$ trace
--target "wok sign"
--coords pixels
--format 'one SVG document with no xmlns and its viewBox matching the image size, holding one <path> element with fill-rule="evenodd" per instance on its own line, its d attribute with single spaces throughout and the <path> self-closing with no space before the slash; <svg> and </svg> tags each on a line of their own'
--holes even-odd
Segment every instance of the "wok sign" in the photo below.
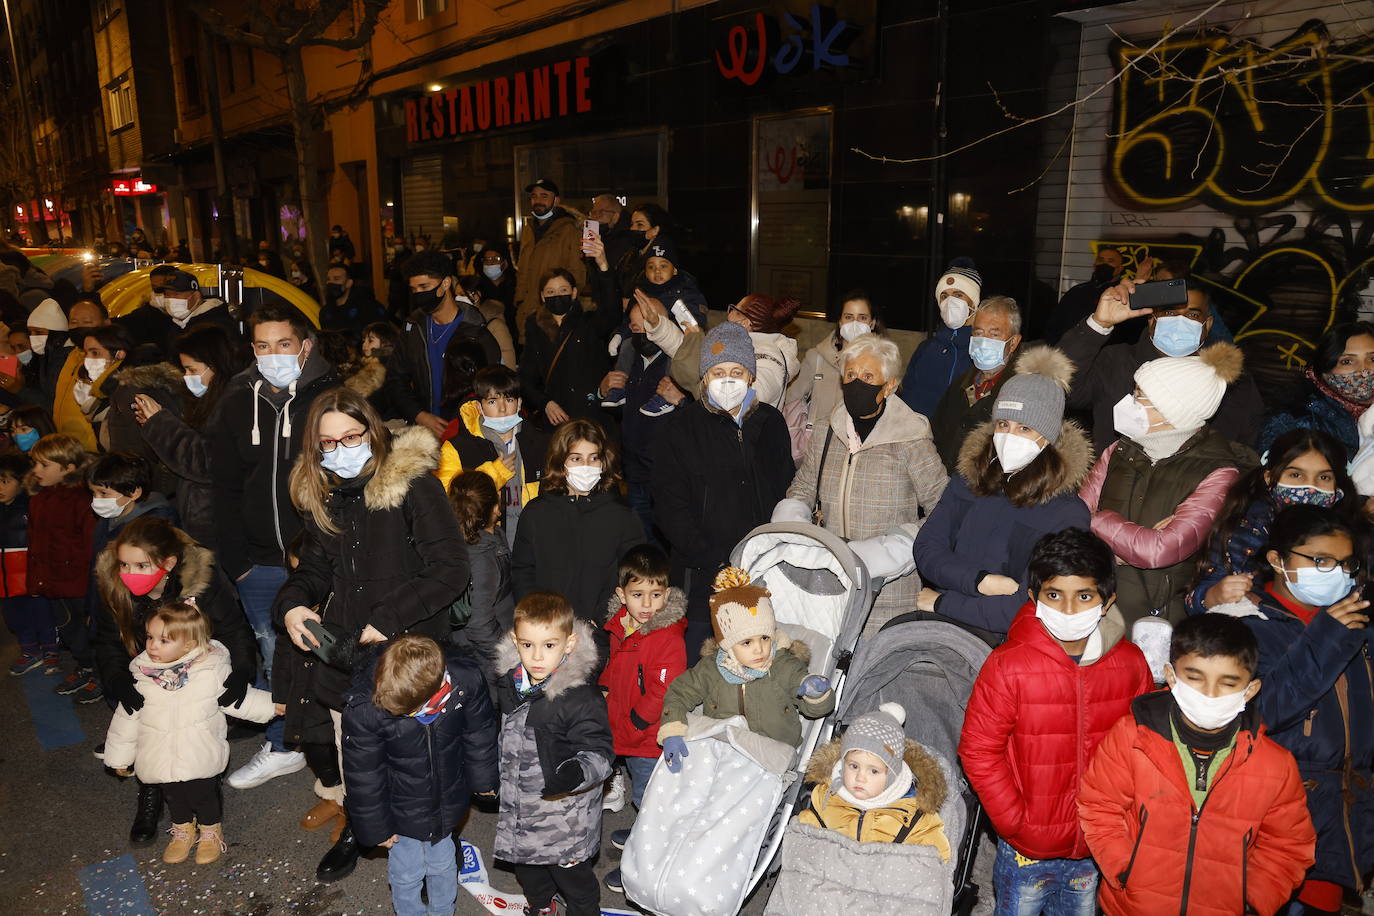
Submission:
<svg viewBox="0 0 1374 916">
<path fill-rule="evenodd" d="M 433 91 L 422 98 L 406 100 L 404 104 L 407 142 L 413 144 L 592 111 L 590 58 L 584 56 L 481 81 L 477 83 Z"/>
<path fill-rule="evenodd" d="M 785 10 L 775 16 L 759 11 L 728 29 L 713 52 L 716 69 L 723 78 L 753 87 L 770 69 L 777 76 L 814 73 L 818 71 L 843 69 L 850 66 L 850 57 L 846 49 L 859 30 L 857 25 L 840 16 L 836 11 L 813 1 L 805 14 Z"/>
</svg>

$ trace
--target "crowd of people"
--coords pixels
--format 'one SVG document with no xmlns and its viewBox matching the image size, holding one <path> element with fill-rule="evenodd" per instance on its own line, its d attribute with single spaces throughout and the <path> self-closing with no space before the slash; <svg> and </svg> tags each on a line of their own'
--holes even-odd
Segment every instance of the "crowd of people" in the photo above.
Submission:
<svg viewBox="0 0 1374 916">
<path fill-rule="evenodd" d="M 834 302 L 835 325 L 802 355 L 793 323 L 800 303 L 759 293 L 710 304 L 685 266 L 662 207 L 594 198 L 595 232 L 544 179 L 534 182 L 517 254 L 476 239 L 403 253 L 384 304 L 356 277 L 348 235 L 336 226 L 317 323 L 282 301 L 233 310 L 173 263 L 152 268 L 147 304 L 112 317 L 95 286 L 29 301 L 0 295 L 0 528 L 4 618 L 20 646 L 12 675 L 51 678 L 55 692 L 112 710 L 102 761 L 137 788 L 130 842 L 148 845 L 171 816 L 164 862 L 213 863 L 226 849 L 222 784 L 241 792 L 309 767 L 318 799 L 300 824 L 333 832 L 316 877 L 341 881 L 368 848 L 385 847 L 397 913 L 452 913 L 457 889 L 454 837 L 472 803 L 499 811 L 495 855 L 512 866 L 534 914 L 598 914 L 597 858 L 627 844 L 628 830 L 602 838 L 602 811 L 641 805 L 650 778 L 672 779 L 690 753 L 695 709 L 795 749 L 802 719 L 829 715 L 836 691 L 776 620 L 771 592 L 728 563 L 735 544 L 767 521 L 813 523 L 842 538 L 882 584 L 861 639 L 908 615 L 953 622 L 994 646 L 970 697 L 957 760 L 998 837 L 994 887 L 998 913 L 1336 913 L 1374 868 L 1374 687 L 1367 599 L 1374 430 L 1374 323 L 1333 325 L 1303 375 L 1264 402 L 1200 285 L 1175 307 L 1132 308 L 1136 284 L 1154 275 L 1187 278 L 1186 266 L 1145 264 L 1065 298 L 1082 315 L 1055 328 L 1055 345 L 1025 339 L 1018 302 L 986 291 L 973 262 L 957 258 L 935 284 L 941 324 L 905 362 L 877 301 L 858 289 Z M 935 814 L 950 788 L 897 705 L 884 704 L 815 756 L 801 820 L 856 841 L 926 845 L 947 861 L 956 843 Z M 266 727 L 259 752 L 228 775 L 227 715 Z"/>
</svg>

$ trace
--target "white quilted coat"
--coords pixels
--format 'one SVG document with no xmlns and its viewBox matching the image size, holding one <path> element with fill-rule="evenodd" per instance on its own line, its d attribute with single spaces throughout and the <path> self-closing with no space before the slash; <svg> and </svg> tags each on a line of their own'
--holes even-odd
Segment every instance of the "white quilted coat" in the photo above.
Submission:
<svg viewBox="0 0 1374 916">
<path fill-rule="evenodd" d="M 206 778 L 218 775 L 226 768 L 229 757 L 225 714 L 264 724 L 273 717 L 273 704 L 269 692 L 250 687 L 244 700 L 236 707 L 220 707 L 218 700 L 231 669 L 228 652 L 220 642 L 212 640 L 207 652 L 190 666 L 187 683 L 178 690 L 166 690 L 142 672 L 141 667 L 164 668 L 172 665 L 151 662 L 145 650 L 130 663 L 136 687 L 145 701 L 141 709 L 130 715 L 122 706 L 117 706 L 107 734 L 104 762 L 107 767 L 118 769 L 133 766 L 137 777 L 144 783 L 156 784 Z"/>
</svg>

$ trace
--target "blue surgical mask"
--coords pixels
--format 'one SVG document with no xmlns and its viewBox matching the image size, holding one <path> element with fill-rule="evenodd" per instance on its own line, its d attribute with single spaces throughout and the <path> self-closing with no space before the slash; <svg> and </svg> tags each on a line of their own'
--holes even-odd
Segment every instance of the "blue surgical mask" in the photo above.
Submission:
<svg viewBox="0 0 1374 916">
<path fill-rule="evenodd" d="M 14 443 L 24 452 L 29 452 L 39 439 L 40 435 L 38 431 L 33 428 L 25 432 L 16 434 L 13 438 Z"/>
<path fill-rule="evenodd" d="M 201 375 L 184 375 L 183 378 L 184 383 L 192 395 L 197 398 L 203 397 L 208 392 L 208 387 L 203 381 Z"/>
<path fill-rule="evenodd" d="M 1200 346 L 1202 338 L 1203 324 L 1184 316 L 1167 316 L 1156 319 L 1152 342 L 1156 349 L 1168 357 L 1186 357 L 1196 352 Z"/>
<path fill-rule="evenodd" d="M 504 270 L 500 264 L 485 264 L 482 269 L 486 277 L 494 281 L 498 279 L 503 274 Z"/>
<path fill-rule="evenodd" d="M 302 369 L 298 355 L 288 354 L 265 354 L 257 356 L 257 368 L 265 380 L 276 388 L 285 388 L 300 377 Z"/>
<path fill-rule="evenodd" d="M 1327 607 L 1339 601 L 1350 593 L 1354 586 L 1353 578 L 1340 566 L 1328 571 L 1323 571 L 1313 567 L 1302 567 L 1295 570 L 1296 582 L 1289 580 L 1287 584 L 1289 590 L 1300 602 L 1315 607 Z M 1281 566 L 1277 568 L 1285 573 L 1290 572 Z"/>
<path fill-rule="evenodd" d="M 1006 341 L 974 336 L 970 338 L 969 350 L 972 361 L 979 370 L 986 372 L 1003 365 L 1005 359 Z"/>
<path fill-rule="evenodd" d="M 522 422 L 522 418 L 517 413 L 512 415 L 500 417 L 489 417 L 485 415 L 482 416 L 482 425 L 499 433 L 509 432 Z"/>
<path fill-rule="evenodd" d="M 368 441 L 364 441 L 352 449 L 339 444 L 332 451 L 322 454 L 321 465 L 326 469 L 345 479 L 356 478 L 373 455 Z"/>
</svg>

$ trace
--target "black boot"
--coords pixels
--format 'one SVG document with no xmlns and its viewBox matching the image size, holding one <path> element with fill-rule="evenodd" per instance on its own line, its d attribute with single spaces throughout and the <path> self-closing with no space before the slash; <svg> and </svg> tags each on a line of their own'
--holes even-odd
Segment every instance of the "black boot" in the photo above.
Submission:
<svg viewBox="0 0 1374 916">
<path fill-rule="evenodd" d="M 339 839 L 324 856 L 317 867 L 316 873 L 317 879 L 322 882 L 331 882 L 340 880 L 351 874 L 355 867 L 360 851 L 350 825 L 346 825 Z"/>
<path fill-rule="evenodd" d="M 140 782 L 135 817 L 129 833 L 130 843 L 138 848 L 152 843 L 157 836 L 163 805 L 163 791 L 159 785 L 151 785 Z"/>
</svg>

